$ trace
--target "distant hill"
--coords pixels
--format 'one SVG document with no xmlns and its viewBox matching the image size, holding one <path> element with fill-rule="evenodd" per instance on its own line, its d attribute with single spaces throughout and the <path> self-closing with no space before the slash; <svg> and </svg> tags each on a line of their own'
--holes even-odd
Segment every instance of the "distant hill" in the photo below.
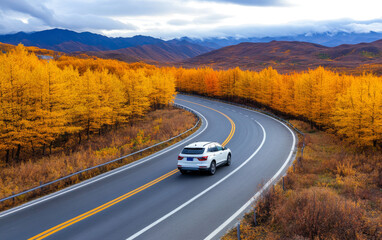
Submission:
<svg viewBox="0 0 382 240">
<path fill-rule="evenodd" d="M 98 51 L 84 52 L 88 55 L 91 55 L 103 58 L 109 58 L 116 59 L 127 62 L 134 62 L 141 61 L 149 63 L 163 63 L 176 62 L 184 60 L 188 58 L 194 57 L 207 52 L 214 50 L 211 48 L 186 42 L 187 41 L 169 41 L 157 44 L 132 47 L 122 49 L 107 51 Z"/>
<path fill-rule="evenodd" d="M 214 38 L 196 39 L 185 37 L 167 41 L 147 36 L 137 36 L 125 38 L 120 37 L 114 38 L 88 32 L 77 33 L 73 31 L 61 29 L 53 29 L 37 32 L 27 33 L 21 32 L 14 34 L 0 35 L 0 42 L 16 45 L 22 43 L 26 46 L 33 46 L 45 49 L 74 54 L 80 54 L 85 53 L 89 55 L 105 58 L 111 58 L 129 62 L 136 62 L 141 61 L 158 65 L 174 63 L 178 66 L 195 67 L 207 65 L 220 69 L 232 68 L 238 66 L 244 69 L 260 70 L 269 65 L 283 71 L 298 71 L 319 66 L 338 68 L 353 68 L 363 64 L 381 64 L 382 40 L 371 42 L 369 41 L 382 38 L 382 33 L 371 32 L 367 33 L 347 33 L 343 32 L 331 33 L 319 33 L 280 37 L 252 38 L 245 38 L 237 39 L 232 37 L 224 38 Z M 340 43 L 358 43 L 356 44 L 344 44 L 333 47 L 328 47 Z M 271 41 L 273 38 L 281 41 Z M 359 43 L 362 39 L 366 43 Z M 241 41 L 248 40 L 248 42 Z"/>
<path fill-rule="evenodd" d="M 179 61 L 205 53 L 214 49 L 207 46 L 203 46 L 183 40 L 172 40 L 168 41 L 146 36 L 136 36 L 129 38 L 111 38 L 101 35 L 88 32 L 77 33 L 73 31 L 60 29 L 53 29 L 38 32 L 28 33 L 21 32 L 14 34 L 0 35 L 0 42 L 16 45 L 21 43 L 27 46 L 33 46 L 45 49 L 75 54 L 84 53 L 104 58 L 113 58 L 128 62 L 132 62 L 143 61 L 153 63 L 162 62 L 170 62 Z"/>
<path fill-rule="evenodd" d="M 237 45 L 226 47 L 206 53 L 196 57 L 182 61 L 177 65 L 187 67 L 210 66 L 219 69 L 225 69 L 238 66 L 243 69 L 259 70 L 264 68 L 270 66 L 283 71 L 298 71 L 319 66 L 325 66 L 331 68 L 353 68 L 365 64 L 382 64 L 382 39 L 371 43 L 363 43 L 352 45 L 342 45 L 335 47 L 328 47 L 312 43 L 302 42 L 273 41 L 268 43 L 241 43 Z"/>
<path fill-rule="evenodd" d="M 307 42 L 319 44 L 324 46 L 331 47 L 340 45 L 345 44 L 357 44 L 363 42 L 369 43 L 377 40 L 382 39 L 382 32 L 371 32 L 365 33 L 358 33 L 338 32 L 334 33 L 330 32 L 318 33 L 310 33 L 295 35 L 286 36 L 264 37 L 258 38 L 260 37 L 237 38 L 233 37 L 217 37 L 205 38 L 201 39 L 184 37 L 178 40 L 184 40 L 200 45 L 211 47 L 216 49 L 232 45 L 236 45 L 243 42 L 254 42 L 258 43 L 263 42 L 265 43 L 273 41 L 294 41 Z"/>
<path fill-rule="evenodd" d="M 130 47 L 140 46 L 150 44 L 157 44 L 165 42 L 163 40 L 147 36 L 136 36 L 129 38 L 111 38 L 98 34 L 87 32 L 78 33 L 73 31 L 61 29 L 53 29 L 37 32 L 27 33 L 21 32 L 14 34 L 0 35 L 0 42 L 16 45 L 20 43 L 24 44 L 26 46 L 35 46 L 41 48 L 64 52 L 85 51 L 96 51 L 113 50 Z"/>
<path fill-rule="evenodd" d="M 8 44 L 17 45 L 21 43 L 26 46 L 33 46 L 45 49 L 64 52 L 68 53 L 80 51 L 106 51 L 146 45 L 153 45 L 166 42 L 166 41 L 148 36 L 142 36 L 140 35 L 132 37 L 123 37 L 111 38 L 98 34 L 87 32 L 83 32 L 79 33 L 74 31 L 63 29 L 52 29 L 48 30 L 33 32 L 20 32 L 13 34 L 0 35 L 0 42 Z M 186 38 L 170 40 L 170 42 L 187 42 L 199 45 L 196 40 L 184 37 Z M 216 49 L 221 47 L 220 45 L 205 43 L 203 41 L 203 46 Z M 223 45 L 227 47 L 227 44 Z"/>
</svg>

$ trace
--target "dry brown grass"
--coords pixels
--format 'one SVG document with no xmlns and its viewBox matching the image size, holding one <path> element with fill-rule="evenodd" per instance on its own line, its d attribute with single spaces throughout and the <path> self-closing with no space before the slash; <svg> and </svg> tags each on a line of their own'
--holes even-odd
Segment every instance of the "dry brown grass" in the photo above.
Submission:
<svg viewBox="0 0 382 240">
<path fill-rule="evenodd" d="M 241 222 L 241 239 L 382 239 L 382 202 L 381 181 L 382 155 L 381 151 L 371 150 L 360 152 L 356 147 L 348 145 L 332 135 L 315 129 L 311 129 L 309 125 L 300 121 L 292 121 L 294 125 L 305 132 L 307 144 L 301 165 L 296 165 L 295 172 L 291 167 L 285 179 L 285 192 L 279 185 L 275 186 L 275 191 L 271 190 L 260 200 L 255 205 L 259 226 L 254 226 L 253 219 L 253 212 L 245 216 Z M 223 239 L 236 239 L 236 229 L 232 229 Z"/>
<path fill-rule="evenodd" d="M 74 152 L 65 150 L 55 154 L 38 159 L 30 160 L 10 166 L 2 166 L 0 173 L 0 199 L 16 193 L 38 186 L 41 183 L 45 183 L 78 171 L 94 166 L 139 150 L 170 138 L 179 134 L 192 127 L 196 123 L 196 119 L 194 115 L 186 111 L 172 108 L 153 111 L 142 120 L 109 132 L 101 136 L 94 136 L 88 141 L 77 147 Z M 125 162 L 131 162 L 138 157 L 134 157 Z M 58 188 L 65 186 L 67 184 L 58 184 Z M 73 182 L 77 182 L 80 179 L 74 179 Z"/>
</svg>

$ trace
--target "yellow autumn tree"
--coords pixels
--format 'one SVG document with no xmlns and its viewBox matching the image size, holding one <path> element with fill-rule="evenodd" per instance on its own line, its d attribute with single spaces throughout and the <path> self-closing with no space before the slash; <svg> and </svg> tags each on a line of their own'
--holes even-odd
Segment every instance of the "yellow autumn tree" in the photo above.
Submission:
<svg viewBox="0 0 382 240">
<path fill-rule="evenodd" d="M 151 99 L 150 97 L 151 103 L 151 105 L 155 108 L 167 105 L 167 104 L 172 103 L 174 98 L 176 94 L 175 89 L 175 79 L 173 75 L 168 73 L 168 72 L 161 70 L 156 70 L 150 77 L 152 86 Z"/>
<path fill-rule="evenodd" d="M 382 83 L 381 78 L 378 78 L 371 75 L 363 75 L 363 76 L 352 81 L 351 85 L 343 95 L 339 96 L 333 116 L 333 123 L 339 134 L 344 135 L 354 142 L 362 145 L 366 144 L 375 146 L 377 142 L 382 139 Z"/>
<path fill-rule="evenodd" d="M 139 69 L 137 70 L 132 70 L 126 71 L 122 78 L 122 83 L 124 88 L 124 92 L 126 101 L 126 105 L 128 109 L 134 117 L 141 117 L 148 111 L 150 107 L 150 103 L 149 99 L 151 95 L 152 91 L 152 86 L 149 79 L 145 74 L 144 70 Z"/>
</svg>

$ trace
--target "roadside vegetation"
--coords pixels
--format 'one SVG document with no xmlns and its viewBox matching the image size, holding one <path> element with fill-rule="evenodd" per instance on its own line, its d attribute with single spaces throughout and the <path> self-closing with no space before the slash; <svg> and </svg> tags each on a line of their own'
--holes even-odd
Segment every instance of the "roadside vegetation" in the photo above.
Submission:
<svg viewBox="0 0 382 240">
<path fill-rule="evenodd" d="M 301 121 L 292 121 L 297 127 L 305 132 L 307 145 L 304 152 L 304 156 L 300 164 L 296 163 L 295 172 L 292 166 L 284 178 L 284 191 L 281 182 L 262 196 L 260 200 L 253 206 L 256 213 L 257 225 L 255 225 L 253 211 L 245 215 L 241 222 L 241 239 L 382 239 L 382 179 L 381 175 L 382 163 L 382 152 L 371 149 L 360 153 L 357 146 L 343 142 L 338 137 L 313 128 Z M 225 235 L 223 239 L 237 239 L 237 232 L 235 228 Z"/>
</svg>

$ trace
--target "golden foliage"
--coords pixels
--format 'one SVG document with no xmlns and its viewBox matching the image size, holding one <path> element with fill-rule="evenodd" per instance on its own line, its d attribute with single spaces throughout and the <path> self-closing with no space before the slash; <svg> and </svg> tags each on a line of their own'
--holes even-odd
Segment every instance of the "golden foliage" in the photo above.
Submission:
<svg viewBox="0 0 382 240">
<path fill-rule="evenodd" d="M 340 135 L 361 146 L 382 144 L 382 78 L 369 74 L 358 76 L 343 75 L 327 70 L 322 67 L 305 72 L 286 75 L 282 75 L 270 67 L 259 72 L 243 71 L 238 68 L 222 71 L 215 71 L 209 68 L 197 69 L 177 69 L 175 74 L 177 87 L 180 91 L 230 99 L 239 99 L 256 103 L 282 113 L 295 116 L 321 128 L 331 129 Z"/>
<path fill-rule="evenodd" d="M 19 161 L 21 150 L 34 152 L 41 148 L 44 155 L 46 146 L 52 149 L 53 142 L 61 137 L 78 135 L 80 143 L 82 132 L 87 135 L 118 124 L 127 122 L 137 117 L 141 117 L 150 110 L 166 105 L 172 102 L 175 96 L 175 80 L 172 73 L 144 64 L 135 64 L 131 65 L 119 61 L 96 59 L 86 57 L 82 59 L 66 56 L 62 56 L 56 60 L 41 60 L 32 52 L 21 44 L 5 53 L 0 55 L 0 152 L 6 152 L 5 157 L 7 163 L 13 158 Z"/>
</svg>

